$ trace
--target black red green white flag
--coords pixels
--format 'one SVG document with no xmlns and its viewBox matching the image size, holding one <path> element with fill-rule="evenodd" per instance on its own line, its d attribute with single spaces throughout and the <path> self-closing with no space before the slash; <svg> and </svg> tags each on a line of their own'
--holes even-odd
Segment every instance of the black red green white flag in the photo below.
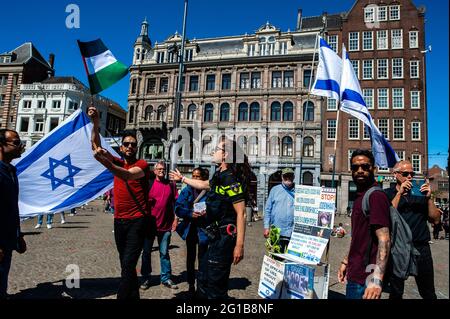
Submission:
<svg viewBox="0 0 450 319">
<path fill-rule="evenodd" d="M 109 49 L 104 44 L 101 39 L 88 42 L 82 42 L 78 40 L 78 43 L 88 77 L 91 93 L 92 94 L 96 94 L 110 87 L 128 74 L 128 67 L 117 60 Z"/>
</svg>

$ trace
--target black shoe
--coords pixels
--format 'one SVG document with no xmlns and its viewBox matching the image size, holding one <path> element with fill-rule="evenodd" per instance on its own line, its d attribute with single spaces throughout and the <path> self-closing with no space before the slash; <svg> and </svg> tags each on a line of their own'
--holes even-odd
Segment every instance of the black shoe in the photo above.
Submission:
<svg viewBox="0 0 450 319">
<path fill-rule="evenodd" d="M 178 289 L 178 286 L 170 279 L 166 281 L 167 282 L 160 283 L 164 286 L 168 288 L 174 289 Z"/>
<path fill-rule="evenodd" d="M 150 288 L 151 285 L 150 280 L 151 279 L 145 279 L 141 285 L 140 287 L 142 290 L 146 290 Z"/>
</svg>

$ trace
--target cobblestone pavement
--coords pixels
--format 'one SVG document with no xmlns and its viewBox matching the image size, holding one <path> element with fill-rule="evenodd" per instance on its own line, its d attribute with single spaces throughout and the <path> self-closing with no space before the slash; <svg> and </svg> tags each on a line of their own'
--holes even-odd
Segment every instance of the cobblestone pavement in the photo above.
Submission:
<svg viewBox="0 0 450 319">
<path fill-rule="evenodd" d="M 97 200 L 91 203 L 74 216 L 66 216 L 67 223 L 62 225 L 57 214 L 54 219 L 53 229 L 48 229 L 44 226 L 40 229 L 34 229 L 36 219 L 24 221 L 22 227 L 28 246 L 28 252 L 22 255 L 14 254 L 10 275 L 9 290 L 12 299 L 65 298 L 85 299 L 89 298 L 114 299 L 119 282 L 120 270 L 113 234 L 113 217 L 102 212 L 102 202 Z M 229 296 L 236 298 L 256 299 L 261 265 L 264 253 L 263 225 L 262 221 L 253 222 L 247 229 L 244 260 L 238 265 L 232 267 Z M 175 232 L 172 237 L 170 249 L 172 265 L 173 279 L 178 285 L 180 289 L 174 290 L 159 285 L 159 258 L 157 250 L 152 255 L 152 264 L 154 271 L 152 275 L 153 286 L 146 291 L 141 291 L 141 298 L 172 299 L 186 299 L 188 287 L 186 282 L 185 261 L 185 244 Z M 439 299 L 449 299 L 449 241 L 440 240 L 431 246 L 434 260 L 436 291 Z M 336 270 L 349 245 L 349 238 L 338 239 L 332 237 L 330 249 L 330 258 L 331 270 L 329 299 L 343 298 L 345 287 L 337 282 Z M 65 284 L 66 278 L 70 273 L 65 271 L 68 265 L 77 265 L 80 270 L 80 288 L 68 289 Z M 405 285 L 405 298 L 420 298 L 414 280 L 410 278 Z M 337 216 L 335 223 L 343 222 L 348 231 L 350 219 Z"/>
</svg>

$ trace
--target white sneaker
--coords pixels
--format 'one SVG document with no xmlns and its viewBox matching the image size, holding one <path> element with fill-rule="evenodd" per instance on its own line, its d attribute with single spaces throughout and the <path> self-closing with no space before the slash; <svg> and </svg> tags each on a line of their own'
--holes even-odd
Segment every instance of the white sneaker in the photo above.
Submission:
<svg viewBox="0 0 450 319">
<path fill-rule="evenodd" d="M 52 229 L 52 225 L 51 224 L 47 224 L 47 227 L 48 229 Z"/>
<path fill-rule="evenodd" d="M 33 228 L 37 229 L 41 228 L 42 225 L 40 224 L 38 224 Z"/>
</svg>

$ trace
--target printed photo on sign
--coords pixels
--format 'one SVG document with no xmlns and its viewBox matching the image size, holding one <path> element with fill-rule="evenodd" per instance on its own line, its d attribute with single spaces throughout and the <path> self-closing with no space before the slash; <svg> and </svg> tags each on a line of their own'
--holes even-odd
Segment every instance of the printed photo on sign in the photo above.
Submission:
<svg viewBox="0 0 450 319">
<path fill-rule="evenodd" d="M 314 296 L 314 273 L 315 269 L 304 265 L 294 264 L 287 264 L 285 268 L 284 277 L 284 283 L 283 290 L 282 299 L 312 299 Z"/>
<path fill-rule="evenodd" d="M 330 188 L 315 187 L 299 185 L 296 188 L 296 194 L 294 212 L 294 222 L 300 224 L 330 228 L 333 228 L 335 207 L 336 191 L 337 190 Z"/>
</svg>

